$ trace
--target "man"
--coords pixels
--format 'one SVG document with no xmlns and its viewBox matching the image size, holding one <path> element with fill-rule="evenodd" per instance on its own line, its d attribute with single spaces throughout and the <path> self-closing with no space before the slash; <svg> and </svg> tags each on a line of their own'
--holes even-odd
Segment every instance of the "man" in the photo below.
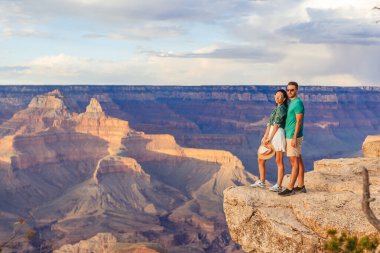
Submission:
<svg viewBox="0 0 380 253">
<path fill-rule="evenodd" d="M 285 124 L 285 132 L 287 145 L 286 150 L 287 155 L 289 159 L 292 169 L 291 174 L 290 181 L 287 188 L 283 191 L 278 194 L 282 196 L 287 196 L 295 194 L 297 192 L 301 192 L 306 193 L 306 189 L 304 185 L 304 166 L 301 154 L 301 150 L 303 139 L 304 106 L 303 102 L 298 96 L 298 84 L 295 82 L 289 82 L 287 86 L 287 93 L 290 100 L 290 103 L 288 107 L 286 123 Z M 298 178 L 298 186 L 294 187 L 295 183 Z"/>
</svg>

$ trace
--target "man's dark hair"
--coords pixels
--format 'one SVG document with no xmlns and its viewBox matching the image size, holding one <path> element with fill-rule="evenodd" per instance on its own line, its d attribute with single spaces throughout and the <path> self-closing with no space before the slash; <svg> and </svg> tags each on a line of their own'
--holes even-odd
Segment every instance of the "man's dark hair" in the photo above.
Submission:
<svg viewBox="0 0 380 253">
<path fill-rule="evenodd" d="M 298 84 L 299 83 L 292 81 L 288 83 L 288 85 L 292 85 L 296 87 L 297 91 L 298 89 Z"/>
</svg>

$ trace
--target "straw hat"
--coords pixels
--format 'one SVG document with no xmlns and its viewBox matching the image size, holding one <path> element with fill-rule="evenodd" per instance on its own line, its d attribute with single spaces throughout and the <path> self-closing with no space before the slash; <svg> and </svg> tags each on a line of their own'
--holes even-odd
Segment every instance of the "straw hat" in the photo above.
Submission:
<svg viewBox="0 0 380 253">
<path fill-rule="evenodd" d="M 270 143 L 265 145 L 261 144 L 257 152 L 259 160 L 260 159 L 266 160 L 269 159 L 274 156 L 275 152 L 275 147 Z"/>
</svg>

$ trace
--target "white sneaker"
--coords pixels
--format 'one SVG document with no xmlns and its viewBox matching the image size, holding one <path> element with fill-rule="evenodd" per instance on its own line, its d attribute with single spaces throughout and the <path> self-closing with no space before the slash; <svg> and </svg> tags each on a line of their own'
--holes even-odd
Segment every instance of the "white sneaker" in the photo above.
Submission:
<svg viewBox="0 0 380 253">
<path fill-rule="evenodd" d="M 277 192 L 281 192 L 282 190 L 282 186 L 281 186 L 276 183 L 276 184 L 270 187 L 269 188 L 270 191 Z"/>
<path fill-rule="evenodd" d="M 260 180 L 257 180 L 257 181 L 249 186 L 254 187 L 266 188 L 266 187 L 265 183 Z"/>
</svg>

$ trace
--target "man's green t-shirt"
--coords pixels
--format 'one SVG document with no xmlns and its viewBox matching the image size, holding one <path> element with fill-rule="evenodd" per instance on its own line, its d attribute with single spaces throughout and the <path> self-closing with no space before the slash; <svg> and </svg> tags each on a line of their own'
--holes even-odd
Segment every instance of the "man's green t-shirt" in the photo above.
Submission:
<svg viewBox="0 0 380 253">
<path fill-rule="evenodd" d="M 296 114 L 304 114 L 304 105 L 302 101 L 299 97 L 298 97 L 291 101 L 288 107 L 285 129 L 286 138 L 288 139 L 292 139 L 294 135 L 296 124 Z M 303 126 L 304 118 L 303 116 L 300 129 L 297 135 L 297 139 L 298 138 L 303 136 Z"/>
</svg>

